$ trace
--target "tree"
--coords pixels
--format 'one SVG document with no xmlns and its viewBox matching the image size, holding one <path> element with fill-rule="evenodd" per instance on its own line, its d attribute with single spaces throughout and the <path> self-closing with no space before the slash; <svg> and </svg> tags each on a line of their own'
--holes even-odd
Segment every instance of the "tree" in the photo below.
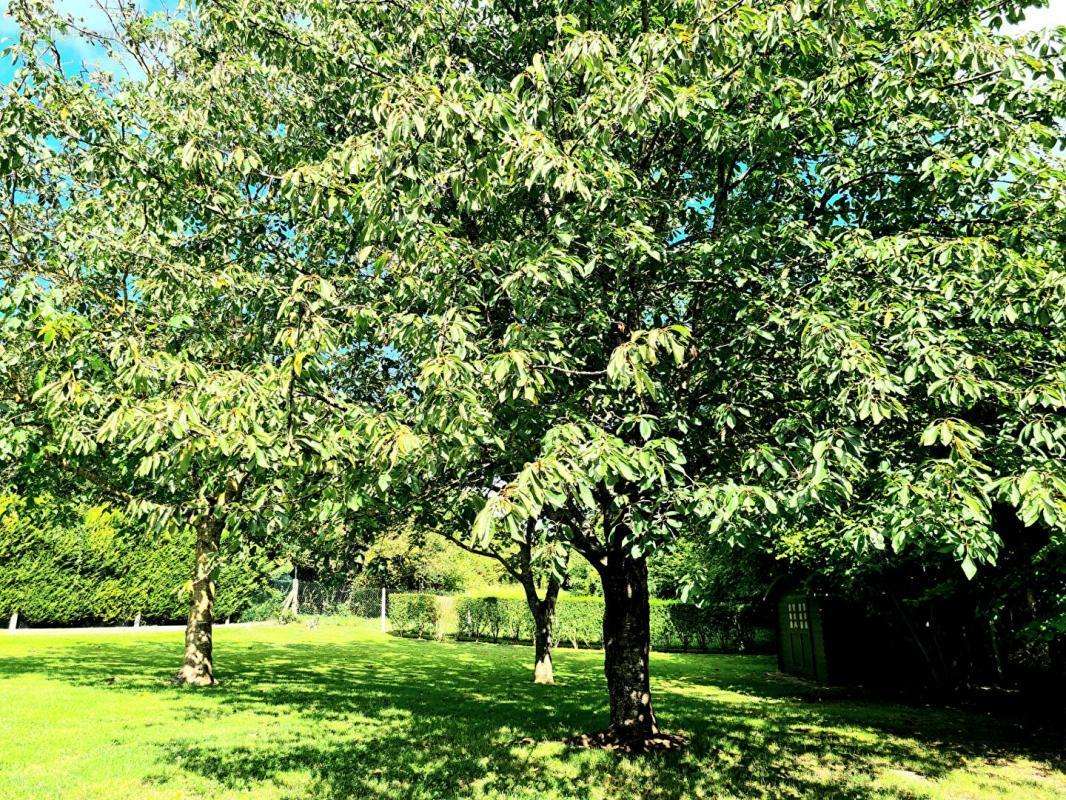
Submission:
<svg viewBox="0 0 1066 800">
<path fill-rule="evenodd" d="M 993 560 L 998 543 L 987 510 L 996 496 L 1057 531 L 1062 529 L 1063 281 L 1061 242 L 1046 233 L 1063 228 L 1060 133 L 1063 94 L 1057 33 L 1018 42 L 995 34 L 996 25 L 1019 9 L 996 3 L 649 3 L 535 6 L 416 4 L 322 10 L 293 16 L 297 3 L 242 16 L 211 8 L 259 56 L 312 72 L 322 95 L 345 97 L 330 151 L 288 173 L 290 189 L 360 240 L 359 267 L 381 280 L 374 324 L 406 372 L 389 407 L 365 431 L 404 466 L 404 481 L 468 474 L 498 462 L 516 431 L 542 431 L 536 452 L 483 504 L 474 541 L 488 541 L 498 529 L 518 538 L 529 519 L 548 519 L 600 573 L 605 597 L 605 666 L 612 716 L 602 742 L 635 748 L 672 743 L 658 731 L 649 685 L 647 558 L 687 523 L 715 536 L 726 521 L 758 542 L 761 519 L 778 515 L 840 519 L 839 537 L 859 549 L 926 539 L 952 551 L 967 575 Z"/>
<path fill-rule="evenodd" d="M 412 513 L 414 522 L 421 530 L 431 531 L 469 552 L 495 561 L 511 579 L 521 587 L 534 623 L 534 683 L 554 684 L 552 653 L 555 642 L 555 611 L 559 593 L 568 576 L 570 549 L 566 544 L 567 538 L 554 530 L 563 522 L 530 517 L 519 527 L 506 531 L 485 531 L 472 538 L 470 534 L 486 499 L 495 496 L 506 483 L 504 476 L 513 476 L 530 460 L 536 457 L 540 426 L 548 420 L 528 411 L 515 416 L 504 410 L 503 415 L 520 424 L 496 426 L 496 447 L 482 451 L 479 458 L 468 463 L 455 463 L 436 477 L 423 478 L 417 461 L 413 474 L 400 481 L 407 489 L 406 496 L 400 491 L 392 491 L 391 503 L 402 510 Z M 395 475 L 387 473 L 390 484 Z"/>
<path fill-rule="evenodd" d="M 105 43 L 135 59 L 145 73 L 142 79 L 119 81 L 115 76 L 69 72 L 53 42 L 70 24 L 38 2 L 11 4 L 23 34 L 11 51 L 20 68 L 3 96 L 4 233 L 9 246 L 0 265 L 0 368 L 4 383 L 1 448 L 12 461 L 31 460 L 67 479 L 76 479 L 159 526 L 188 525 L 196 533 L 184 661 L 176 681 L 192 685 L 213 685 L 212 630 L 220 542 L 227 533 L 251 539 L 282 530 L 294 516 L 314 517 L 321 526 L 340 525 L 344 513 L 359 505 L 359 494 L 340 490 L 354 478 L 342 433 L 316 425 L 322 404 L 310 386 L 325 373 L 357 374 L 364 350 L 352 346 L 325 366 L 312 363 L 330 332 L 312 325 L 309 311 L 335 299 L 328 284 L 301 269 L 309 243 L 285 225 L 287 202 L 272 191 L 262 163 L 274 169 L 296 138 L 276 136 L 280 110 L 299 102 L 272 83 L 269 71 L 218 61 L 196 46 L 186 19 L 128 17 Z M 230 83 L 219 70 L 240 76 Z"/>
<path fill-rule="evenodd" d="M 492 494 L 490 489 L 483 493 L 459 492 L 458 499 L 454 496 L 442 501 L 439 494 L 431 493 L 431 503 L 421 506 L 426 518 L 421 520 L 422 525 L 468 552 L 494 560 L 521 588 L 534 622 L 534 682 L 538 684 L 554 684 L 552 653 L 555 643 L 556 606 L 561 589 L 568 576 L 569 549 L 565 546 L 565 538 L 548 530 L 552 523 L 532 517 L 526 520 L 518 534 L 481 536 L 473 540 L 469 537 L 470 526 L 476 510 L 484 503 L 484 494 Z M 429 519 L 436 520 L 430 528 Z"/>
</svg>

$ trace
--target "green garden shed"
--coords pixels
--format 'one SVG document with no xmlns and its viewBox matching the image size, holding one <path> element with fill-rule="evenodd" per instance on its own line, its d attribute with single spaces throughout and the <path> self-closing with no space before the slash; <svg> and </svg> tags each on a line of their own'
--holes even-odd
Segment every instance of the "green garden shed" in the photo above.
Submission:
<svg viewBox="0 0 1066 800">
<path fill-rule="evenodd" d="M 833 677 L 827 655 L 825 621 L 825 605 L 821 599 L 809 593 L 793 592 L 782 596 L 779 602 L 779 667 L 781 671 L 825 683 L 831 682 Z"/>
<path fill-rule="evenodd" d="M 778 601 L 778 650 L 779 670 L 825 684 L 861 684 L 899 687 L 920 685 L 923 679 L 922 661 L 913 643 L 897 625 L 871 609 L 862 607 L 838 595 L 797 587 L 783 594 Z"/>
</svg>

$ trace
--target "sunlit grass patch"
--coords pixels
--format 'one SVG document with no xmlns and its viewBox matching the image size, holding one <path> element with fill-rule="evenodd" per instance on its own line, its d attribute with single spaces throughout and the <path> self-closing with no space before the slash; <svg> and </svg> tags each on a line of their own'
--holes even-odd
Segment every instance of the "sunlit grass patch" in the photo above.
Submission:
<svg viewBox="0 0 1066 800">
<path fill-rule="evenodd" d="M 990 716 L 845 699 L 776 675 L 772 658 L 653 654 L 654 687 L 659 715 L 666 728 L 685 732 L 691 743 L 684 753 L 635 758 L 565 748 L 561 739 L 605 724 L 602 653 L 561 648 L 556 655 L 556 686 L 534 686 L 531 681 L 532 652 L 524 647 L 405 640 L 382 634 L 374 622 L 325 623 L 313 629 L 303 625 L 218 629 L 216 648 L 221 685 L 208 690 L 180 689 L 167 683 L 181 653 L 181 633 L 0 636 L 0 799 L 189 800 L 204 798 L 267 800 L 510 798 L 802 798 L 1056 799 L 1066 795 L 1066 786 L 1051 732 L 1022 728 Z"/>
</svg>

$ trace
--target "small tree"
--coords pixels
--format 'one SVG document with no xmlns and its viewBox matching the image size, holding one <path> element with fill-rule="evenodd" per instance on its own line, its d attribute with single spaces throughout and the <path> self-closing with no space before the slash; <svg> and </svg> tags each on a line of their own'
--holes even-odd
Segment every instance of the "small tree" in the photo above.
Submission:
<svg viewBox="0 0 1066 800">
<path fill-rule="evenodd" d="M 69 71 L 51 42 L 70 23 L 39 3 L 18 2 L 11 9 L 23 28 L 20 40 L 10 51 L 20 67 L 3 98 L 5 171 L 3 231 L 9 244 L 0 263 L 0 371 L 4 384 L 0 446 L 7 456 L 42 461 L 42 467 L 126 504 L 129 510 L 159 525 L 186 524 L 196 532 L 184 663 L 175 680 L 196 686 L 213 684 L 212 625 L 220 541 L 225 530 L 257 542 L 299 515 L 314 517 L 321 526 L 339 525 L 360 495 L 340 490 L 355 478 L 344 433 L 317 424 L 324 403 L 316 389 L 335 371 L 356 377 L 364 350 L 352 346 L 325 366 L 314 362 L 331 333 L 315 325 L 316 309 L 335 300 L 329 285 L 303 270 L 307 244 L 284 223 L 288 203 L 274 192 L 262 165 L 284 159 L 278 112 L 294 99 L 271 84 L 269 73 L 228 64 L 242 79 L 220 83 L 219 64 L 191 46 L 187 20 L 129 16 L 105 45 L 123 49 L 145 71 L 142 79 Z"/>
<path fill-rule="evenodd" d="M 439 495 L 431 494 L 432 501 L 424 507 L 424 518 L 419 523 L 470 553 L 495 560 L 521 588 L 534 622 L 534 647 L 535 653 L 533 679 L 536 684 L 554 684 L 552 653 L 555 643 L 555 626 L 556 606 L 561 588 L 566 578 L 569 551 L 563 538 L 546 530 L 550 523 L 531 518 L 526 521 L 518 535 L 493 535 L 470 538 L 470 526 L 477 510 L 484 502 L 482 497 L 461 491 L 462 501 L 452 497 L 443 501 Z"/>
</svg>

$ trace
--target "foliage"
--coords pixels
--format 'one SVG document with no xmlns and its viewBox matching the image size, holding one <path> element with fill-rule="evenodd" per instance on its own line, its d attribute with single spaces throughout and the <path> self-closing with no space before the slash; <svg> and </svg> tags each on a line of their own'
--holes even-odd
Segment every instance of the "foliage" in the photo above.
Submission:
<svg viewBox="0 0 1066 800">
<path fill-rule="evenodd" d="M 499 583 L 505 574 L 498 563 L 470 553 L 447 539 L 405 527 L 397 531 L 382 531 L 364 555 L 363 567 L 355 581 L 356 585 L 370 587 L 386 586 L 389 590 L 455 592 Z"/>
<path fill-rule="evenodd" d="M 397 634 L 424 638 L 442 638 L 447 628 L 454 626 L 455 601 L 453 597 L 419 593 L 395 593 L 388 598 L 388 611 L 390 626 Z"/>
<path fill-rule="evenodd" d="M 831 521 L 841 545 L 866 553 L 914 545 L 950 550 L 966 574 L 994 561 L 1000 542 L 988 519 L 995 497 L 1015 505 L 1027 522 L 1061 529 L 1065 486 L 1061 468 L 1064 275 L 1060 243 L 1045 233 L 1063 226 L 1058 119 L 1064 106 L 1057 34 L 1017 41 L 995 34 L 1002 7 L 955 3 L 642 5 L 514 11 L 492 4 L 469 16 L 464 7 L 433 3 L 318 10 L 296 31 L 284 3 L 239 16 L 219 5 L 205 8 L 204 23 L 220 40 L 301 84 L 318 114 L 338 113 L 349 124 L 286 172 L 280 190 L 302 209 L 314 209 L 318 246 L 346 254 L 357 218 L 359 276 L 374 275 L 378 296 L 350 312 L 396 352 L 402 382 L 363 427 L 392 484 L 447 477 L 452 507 L 480 506 L 474 541 L 518 535 L 526 518 L 551 516 L 570 543 L 647 552 L 670 540 L 681 518 L 703 517 L 709 534 L 731 519 L 733 534 L 763 544 L 768 514 Z M 353 274 L 330 270 L 330 279 L 344 287 Z M 620 543 L 582 538 L 600 530 Z M 390 30 L 380 41 L 362 32 Z"/>
<path fill-rule="evenodd" d="M 0 572 L 0 616 L 18 611 L 24 625 L 129 624 L 139 613 L 145 623 L 172 623 L 182 620 L 187 612 L 187 586 L 192 560 L 191 534 L 186 528 L 153 532 L 109 506 L 67 501 L 45 493 L 29 499 L 10 494 L 0 496 L 0 558 L 5 566 Z M 266 565 L 235 553 L 220 566 L 216 615 L 221 619 L 241 616 L 263 584 Z M 234 542 L 228 541 L 223 545 L 232 549 Z"/>
<path fill-rule="evenodd" d="M 275 588 L 271 587 L 261 591 L 250 598 L 248 606 L 241 612 L 240 619 L 245 622 L 254 622 L 276 620 L 280 619 L 286 594 Z"/>
<path fill-rule="evenodd" d="M 315 630 L 302 625 L 219 628 L 216 639 L 227 664 L 227 678 L 214 690 L 194 697 L 165 686 L 180 634 L 0 635 L 0 694 L 4 699 L 4 725 L 0 727 L 0 793 L 6 800 L 91 797 L 95 800 L 155 800 L 210 797 L 219 800 L 334 800 L 343 796 L 380 800 L 628 800 L 653 793 L 660 800 L 702 797 L 813 800 L 840 797 L 886 800 L 1059 800 L 1066 791 L 1057 729 L 1019 723 L 1015 699 L 996 714 L 896 704 L 828 692 L 775 676 L 769 657 L 656 654 L 654 660 L 660 714 L 692 740 L 686 754 L 675 759 L 628 759 L 600 751 L 565 748 L 558 740 L 593 726 L 600 713 L 603 674 L 598 653 L 561 648 L 555 655 L 557 685 L 552 691 L 529 683 L 531 648 L 426 642 L 383 636 L 374 623 L 333 625 L 326 619 Z"/>
<path fill-rule="evenodd" d="M 0 413 L 2 468 L 69 476 L 125 505 L 127 512 L 156 525 L 222 526 L 258 546 L 295 555 L 321 551 L 324 539 L 338 552 L 352 530 L 361 539 L 362 526 L 352 523 L 362 495 L 342 491 L 346 476 L 359 476 L 352 463 L 354 431 L 319 425 L 323 409 L 307 387 L 296 390 L 302 374 L 344 374 L 361 391 L 371 392 L 386 376 L 376 363 L 363 372 L 365 348 L 350 342 L 326 364 L 314 364 L 318 344 L 333 339 L 316 326 L 313 316 L 337 300 L 328 283 L 304 272 L 307 241 L 283 223 L 287 202 L 246 168 L 279 169 L 291 143 L 269 141 L 299 100 L 265 89 L 269 76 L 244 66 L 240 79 L 220 84 L 190 37 L 201 30 L 184 18 L 144 18 L 126 7 L 111 45 L 145 67 L 142 81 L 67 70 L 51 44 L 53 37 L 73 32 L 69 21 L 45 3 L 17 0 L 9 5 L 21 35 L 7 52 L 16 63 L 16 74 L 3 91 L 4 136 L 0 151 L 8 176 L 3 224 L 9 246 L 0 260 L 0 379 L 5 386 Z M 233 112 L 216 115 L 200 102 Z"/>
<path fill-rule="evenodd" d="M 992 510 L 993 525 L 1002 542 L 997 562 L 970 579 L 958 570 L 951 555 L 912 548 L 900 554 L 860 559 L 839 553 L 821 529 L 798 530 L 785 538 L 794 570 L 816 588 L 841 597 L 854 611 L 889 632 L 897 640 L 907 642 L 913 653 L 906 679 L 951 692 L 992 685 L 1028 688 L 1037 697 L 1066 679 L 1066 551 L 1060 534 L 1038 526 L 1025 525 L 1011 507 L 998 503 Z"/>
<path fill-rule="evenodd" d="M 733 545 L 716 537 L 708 537 L 697 531 L 681 531 L 673 547 L 659 551 L 649 563 L 649 583 L 654 595 L 661 598 L 690 599 L 694 602 L 724 602 L 745 605 L 753 612 L 765 605 L 777 581 L 796 565 L 785 558 L 775 558 L 776 554 L 761 547 Z"/>
<path fill-rule="evenodd" d="M 660 600 L 651 604 L 651 645 L 659 651 L 748 652 L 758 647 L 764 649 L 773 642 L 772 632 L 764 628 L 759 630 L 735 608 L 724 606 L 699 607 L 694 605 Z M 534 624 L 524 599 L 501 597 L 464 597 L 456 600 L 455 611 L 457 626 L 454 632 L 461 639 L 529 642 L 533 640 Z M 594 647 L 602 645 L 604 604 L 601 598 L 562 594 L 557 604 L 554 637 L 557 642 L 575 647 Z"/>
</svg>

